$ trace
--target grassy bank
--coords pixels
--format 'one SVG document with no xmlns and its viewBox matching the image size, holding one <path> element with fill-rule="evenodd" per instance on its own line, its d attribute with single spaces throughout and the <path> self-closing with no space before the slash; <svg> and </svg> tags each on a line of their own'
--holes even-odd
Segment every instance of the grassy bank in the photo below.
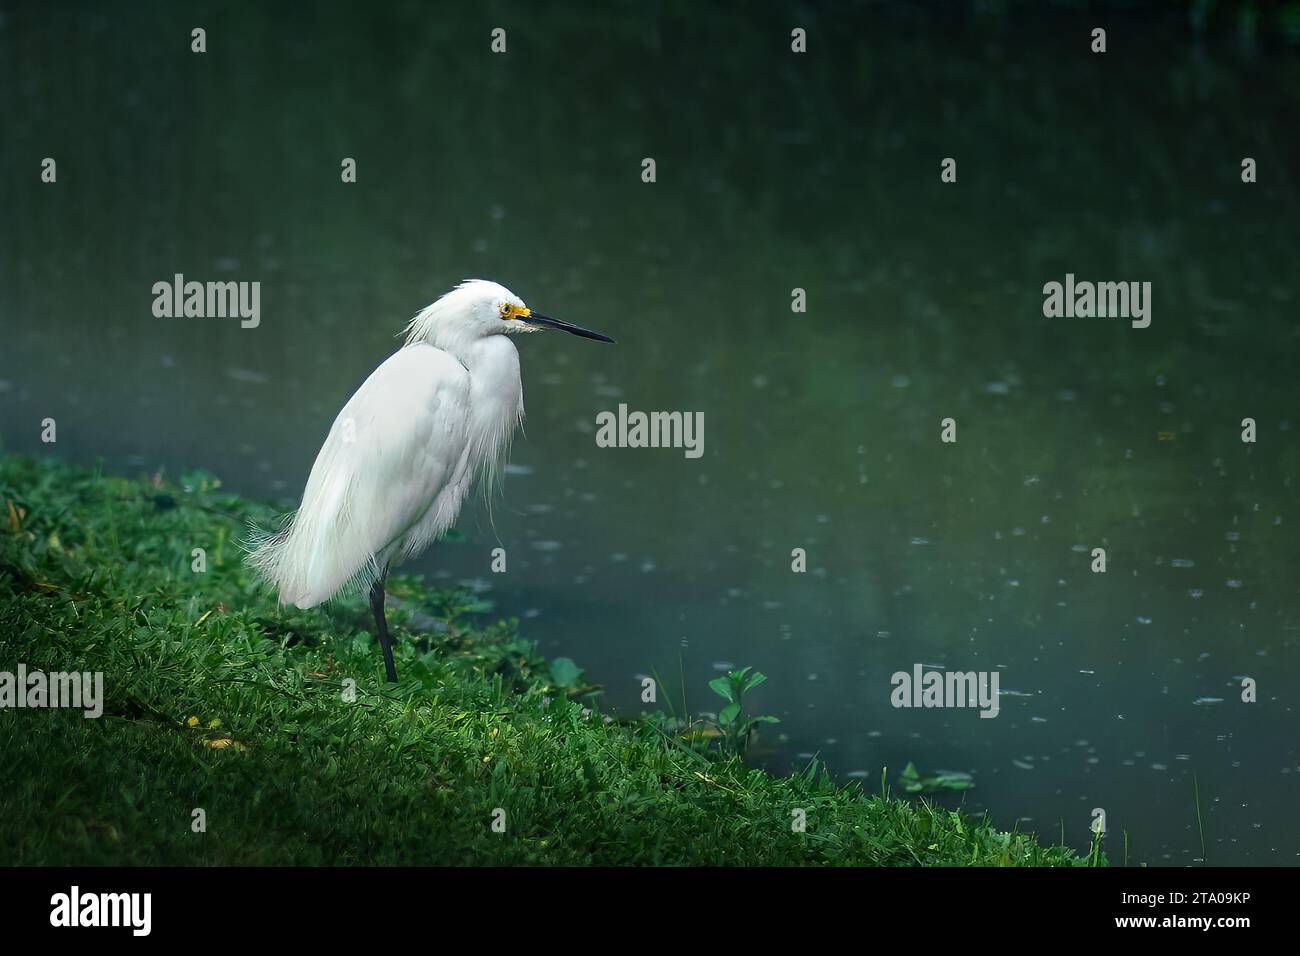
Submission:
<svg viewBox="0 0 1300 956">
<path fill-rule="evenodd" d="M 101 671 L 104 676 L 104 716 L 87 720 L 78 710 L 0 709 L 0 864 L 655 864 L 1074 865 L 1086 863 L 1067 848 L 1043 848 L 1031 836 L 1002 833 L 979 821 L 917 802 L 834 787 L 820 767 L 789 778 L 774 778 L 681 737 L 657 719 L 607 720 L 507 622 L 487 620 L 467 596 L 427 590 L 411 579 L 390 579 L 400 685 L 386 685 L 367 613 L 359 599 L 312 611 L 279 608 L 243 568 L 237 540 L 249 519 L 270 524 L 271 509 L 223 491 L 210 477 L 125 481 L 52 461 L 0 457 L 0 671 Z M 806 832 L 791 831 L 796 809 L 806 811 Z M 194 549 L 203 549 L 206 569 L 196 572 Z"/>
</svg>

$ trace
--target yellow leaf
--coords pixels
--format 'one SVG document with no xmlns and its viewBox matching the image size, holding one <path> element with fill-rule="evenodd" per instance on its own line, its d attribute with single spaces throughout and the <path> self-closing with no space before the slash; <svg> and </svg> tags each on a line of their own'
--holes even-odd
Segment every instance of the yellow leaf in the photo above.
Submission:
<svg viewBox="0 0 1300 956">
<path fill-rule="evenodd" d="M 91 819 L 86 824 L 86 828 L 87 832 L 100 833 L 104 835 L 114 842 L 119 842 L 121 838 L 120 831 L 111 823 L 103 820 Z"/>
<path fill-rule="evenodd" d="M 199 718 L 196 716 L 190 716 L 186 721 L 186 725 L 190 727 L 194 727 L 198 726 L 199 722 Z"/>
</svg>

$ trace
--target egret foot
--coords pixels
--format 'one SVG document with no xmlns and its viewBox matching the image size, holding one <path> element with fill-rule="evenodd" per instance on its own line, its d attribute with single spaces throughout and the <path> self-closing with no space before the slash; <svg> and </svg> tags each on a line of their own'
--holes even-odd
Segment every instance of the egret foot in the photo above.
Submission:
<svg viewBox="0 0 1300 956">
<path fill-rule="evenodd" d="M 385 576 L 381 576 L 372 586 L 370 593 L 371 606 L 376 622 L 380 641 L 383 653 L 387 677 L 387 681 L 395 683 L 397 679 L 392 652 L 392 647 L 385 614 Z"/>
</svg>

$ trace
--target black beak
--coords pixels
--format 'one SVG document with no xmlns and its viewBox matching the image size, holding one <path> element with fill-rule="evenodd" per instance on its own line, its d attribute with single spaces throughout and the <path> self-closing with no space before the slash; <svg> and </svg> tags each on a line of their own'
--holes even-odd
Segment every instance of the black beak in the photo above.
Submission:
<svg viewBox="0 0 1300 956">
<path fill-rule="evenodd" d="M 560 320 L 549 317 L 536 312 L 532 312 L 522 319 L 526 324 L 561 330 L 577 336 L 610 343 L 615 343 L 614 339 L 600 333 Z"/>
</svg>

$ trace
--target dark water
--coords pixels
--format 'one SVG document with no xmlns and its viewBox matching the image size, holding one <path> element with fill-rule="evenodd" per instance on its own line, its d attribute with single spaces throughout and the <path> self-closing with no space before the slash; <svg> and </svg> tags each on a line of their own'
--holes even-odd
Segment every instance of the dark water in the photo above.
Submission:
<svg viewBox="0 0 1300 956">
<path fill-rule="evenodd" d="M 1192 778 L 1199 788 L 1209 862 L 1294 865 L 1300 856 L 1296 691 L 1300 689 L 1297 511 L 1297 58 L 1189 37 L 1183 19 L 1110 19 L 1110 53 L 1087 53 L 1088 17 L 921 14 L 900 8 L 725 12 L 688 5 L 629 5 L 600 15 L 505 6 L 442 13 L 412 2 L 353 14 L 327 7 L 185 13 L 168 5 L 56 6 L 0 12 L 0 434 L 9 451 L 50 452 L 128 473 L 205 467 L 245 493 L 295 499 L 332 417 L 414 312 L 463 276 L 495 277 L 539 309 L 616 335 L 616 348 L 551 334 L 521 341 L 528 423 L 491 518 L 477 500 L 459 522 L 468 541 L 436 548 L 407 569 L 479 587 L 550 654 L 576 658 L 620 711 L 641 710 L 639 674 L 660 673 L 675 698 L 681 668 L 692 710 L 716 709 L 706 682 L 730 661 L 770 675 L 752 704 L 784 722 L 758 741 L 757 759 L 782 772 L 820 753 L 837 773 L 877 786 L 881 766 L 972 773 L 966 806 L 1082 848 L 1094 807 L 1106 809 L 1110 857 L 1161 865 L 1202 859 Z M 1000 672 L 1001 714 L 893 708 L 889 676 L 916 663 Z M 1070 272 L 1082 279 L 1152 282 L 1152 324 L 1042 317 L 1042 285 Z M 706 453 L 595 447 L 595 415 L 618 406 L 704 412 Z M 262 282 L 262 321 L 154 318 L 151 285 L 173 277 Z M 789 54 L 791 25 L 809 29 L 809 55 Z M 489 55 L 489 30 L 508 28 L 508 54 Z M 209 53 L 189 53 L 191 27 L 207 27 Z M 490 574 L 489 551 L 506 547 L 510 572 Z M 939 161 L 958 159 L 958 184 L 940 183 Z M 1258 160 L 1259 183 L 1240 182 L 1242 156 Z M 1258 703 L 1241 703 L 1240 677 L 1258 680 Z M 342 157 L 358 159 L 358 183 L 340 183 Z M 44 417 L 59 423 L 54 449 L 38 441 Z M 1093 547 L 1107 548 L 1108 573 L 1089 573 Z M 44 156 L 57 158 L 57 184 L 38 181 Z M 957 419 L 957 444 L 938 441 L 942 418 Z M 807 289 L 807 314 L 790 312 L 791 288 Z M 808 573 L 791 573 L 791 549 L 807 549 Z M 1258 420 L 1258 443 L 1239 440 L 1246 416 Z M 645 156 L 656 158 L 658 182 L 640 182 Z"/>
</svg>

